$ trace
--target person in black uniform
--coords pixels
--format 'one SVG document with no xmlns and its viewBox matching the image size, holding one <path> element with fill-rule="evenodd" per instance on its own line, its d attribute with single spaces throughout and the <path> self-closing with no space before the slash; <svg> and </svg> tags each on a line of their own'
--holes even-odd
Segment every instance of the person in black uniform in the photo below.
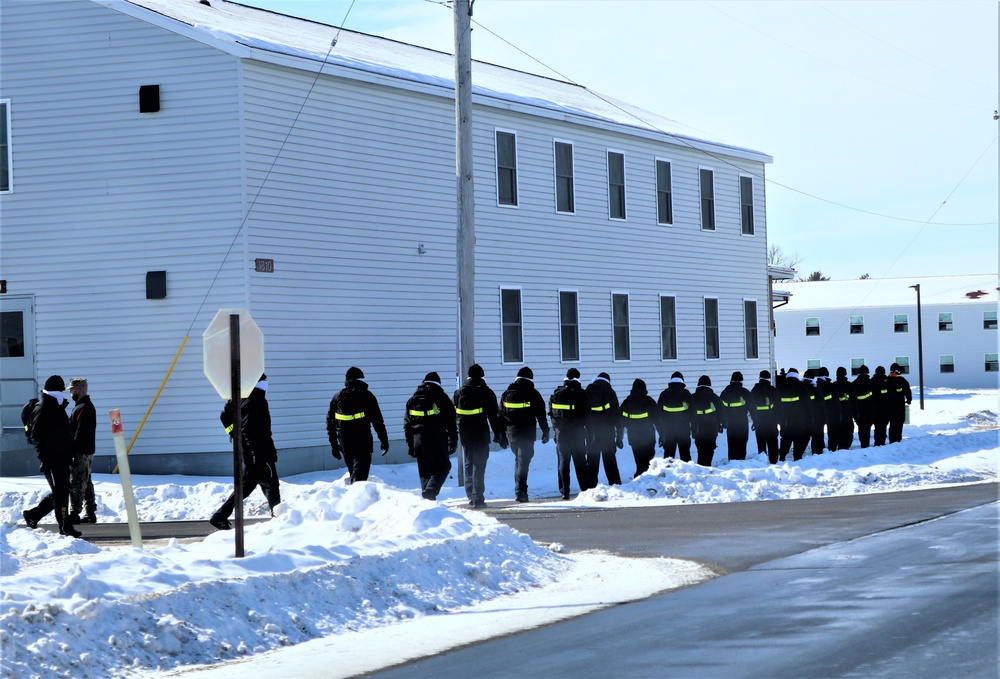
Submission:
<svg viewBox="0 0 1000 679">
<path fill-rule="evenodd" d="M 673 458 L 678 450 L 681 461 L 691 462 L 690 448 L 691 444 L 691 406 L 692 396 L 685 386 L 683 375 L 679 372 L 674 372 L 669 381 L 667 388 L 660 393 L 658 400 L 658 405 L 662 411 L 662 423 L 661 444 L 664 449 L 664 458 Z"/>
<path fill-rule="evenodd" d="M 533 385 L 533 372 L 526 366 L 520 369 L 514 382 L 510 384 L 501 397 L 500 410 L 501 421 L 505 428 L 510 447 L 515 456 L 514 480 L 515 484 L 515 501 L 520 502 L 529 502 L 527 480 L 530 462 L 533 457 L 536 432 L 536 423 L 542 432 L 541 443 L 546 444 L 549 439 L 549 429 L 544 401 Z"/>
<path fill-rule="evenodd" d="M 590 487 L 591 474 L 587 460 L 588 429 L 590 417 L 589 402 L 586 394 L 579 380 L 580 374 L 576 368 L 570 368 L 562 385 L 555 389 L 549 400 L 549 415 L 552 420 L 557 456 L 558 487 L 563 500 L 568 500 L 570 496 L 570 465 L 572 461 L 581 491 L 586 490 Z"/>
<path fill-rule="evenodd" d="M 854 423 L 857 416 L 857 403 L 854 386 L 847 377 L 847 369 L 842 366 L 836 369 L 836 379 L 833 383 L 834 400 L 839 412 L 838 419 L 839 423 L 835 433 L 831 433 L 831 438 L 836 437 L 837 450 L 848 450 L 853 443 L 854 429 Z"/>
<path fill-rule="evenodd" d="M 902 430 L 905 419 L 906 408 L 912 401 L 912 395 L 909 383 L 902 375 L 900 366 L 896 363 L 890 365 L 890 372 L 886 382 L 888 391 L 887 398 L 887 408 L 889 420 L 888 427 L 888 443 L 900 442 L 902 438 Z"/>
<path fill-rule="evenodd" d="M 809 393 L 799 378 L 799 372 L 793 368 L 787 371 L 784 379 L 780 381 L 777 387 L 778 403 L 778 416 L 780 431 L 779 461 L 785 461 L 790 449 L 793 453 L 793 460 L 801 460 L 809 441 L 812 429 L 812 408 Z"/>
<path fill-rule="evenodd" d="M 691 409 L 693 414 L 691 429 L 698 457 L 697 464 L 711 467 L 718 435 L 724 428 L 721 399 L 712 390 L 709 376 L 703 375 L 699 378 L 697 388 L 692 396 Z"/>
<path fill-rule="evenodd" d="M 767 452 L 769 463 L 776 464 L 779 459 L 777 404 L 778 399 L 776 390 L 770 381 L 771 373 L 766 370 L 759 372 L 759 381 L 751 391 L 751 406 L 750 414 L 753 421 L 758 454 Z"/>
<path fill-rule="evenodd" d="M 69 416 L 70 430 L 73 443 L 72 457 L 77 461 L 70 471 L 70 523 L 97 523 L 96 512 L 96 497 L 91 476 L 93 458 L 96 450 L 95 441 L 97 424 L 96 419 L 96 410 L 88 394 L 88 380 L 79 377 L 70 379 L 69 391 L 74 403 L 73 409 Z M 85 508 L 85 516 L 80 517 Z"/>
<path fill-rule="evenodd" d="M 484 486 L 485 471 L 489 453 L 491 429 L 493 433 L 492 440 L 500 445 L 501 449 L 506 449 L 508 445 L 506 432 L 500 424 L 497 397 L 484 381 L 484 369 L 475 363 L 468 369 L 468 378 L 463 386 L 456 391 L 453 398 L 458 424 L 459 439 L 464 453 L 465 490 L 471 507 L 476 508 L 485 507 Z"/>
<path fill-rule="evenodd" d="M 817 385 L 816 376 L 816 370 L 808 369 L 802 376 L 801 382 L 808 394 L 811 427 L 810 432 L 810 446 L 812 455 L 819 455 L 823 453 L 825 446 L 825 407 L 822 393 Z"/>
<path fill-rule="evenodd" d="M 858 435 L 860 448 L 867 448 L 870 444 L 875 413 L 875 397 L 869 369 L 865 364 L 859 367 L 859 373 L 853 383 L 855 394 L 857 410 L 856 420 L 858 429 Z"/>
<path fill-rule="evenodd" d="M 871 379 L 873 406 L 873 423 L 874 429 L 873 440 L 874 446 L 882 446 L 886 444 L 888 423 L 889 423 L 889 410 L 888 387 L 886 383 L 886 369 L 882 366 L 877 366 Z"/>
<path fill-rule="evenodd" d="M 36 528 L 40 520 L 54 510 L 60 534 L 79 538 L 81 533 L 73 528 L 69 520 L 69 480 L 72 463 L 72 441 L 68 417 L 65 409 L 68 403 L 65 397 L 65 383 L 60 375 L 52 375 L 45 381 L 39 400 L 30 413 L 30 441 L 35 446 L 40 465 L 40 471 L 45 477 L 51 492 L 35 507 L 21 512 L 28 528 Z"/>
<path fill-rule="evenodd" d="M 745 460 L 749 433 L 749 417 L 751 398 L 751 394 L 743 385 L 743 375 L 739 370 L 732 374 L 730 384 L 725 387 L 719 396 L 723 406 L 723 422 L 725 426 L 727 435 L 728 456 L 729 460 Z"/>
<path fill-rule="evenodd" d="M 453 404 L 442 387 L 439 375 L 435 372 L 429 372 L 406 404 L 403 429 L 409 455 L 416 458 L 421 487 L 421 496 L 425 499 L 435 501 L 451 469 L 450 455 L 456 453 L 458 442 L 456 415 Z"/>
<path fill-rule="evenodd" d="M 345 387 L 332 398 L 327 416 L 327 429 L 333 457 L 339 460 L 343 457 L 349 473 L 349 483 L 368 480 L 372 461 L 373 445 L 372 428 L 379 439 L 381 454 L 385 456 L 389 449 L 389 442 L 382 414 L 377 400 L 363 380 L 364 374 L 358 367 L 350 367 L 345 374 Z"/>
<path fill-rule="evenodd" d="M 817 388 L 822 398 L 822 407 L 823 418 L 826 425 L 826 447 L 832 452 L 837 450 L 839 446 L 837 434 L 841 426 L 841 409 L 837 401 L 833 383 L 830 379 L 829 370 L 825 367 L 820 367 L 815 378 Z"/>
<path fill-rule="evenodd" d="M 620 405 L 621 418 L 628 436 L 628 441 L 635 460 L 636 469 L 634 479 L 649 469 L 649 465 L 655 456 L 655 447 L 658 433 L 662 425 L 661 409 L 648 393 L 646 383 L 640 379 L 636 379 L 629 394 Z"/>
<path fill-rule="evenodd" d="M 586 394 L 591 408 L 588 426 L 589 439 L 587 447 L 587 461 L 589 473 L 588 488 L 596 487 L 601 463 L 603 458 L 605 473 L 609 485 L 621 485 L 621 478 L 616 456 L 617 450 L 623 448 L 623 429 L 620 415 L 619 402 L 617 395 L 611 384 L 609 373 L 601 372 L 594 381 L 586 387 Z"/>
<path fill-rule="evenodd" d="M 243 456 L 244 467 L 242 481 L 242 493 L 245 500 L 258 485 L 266 498 L 271 515 L 274 516 L 274 508 L 281 502 L 278 476 L 276 468 L 277 453 L 272 434 L 270 413 L 266 397 L 268 383 L 266 374 L 262 374 L 248 398 L 242 400 L 241 409 L 242 420 Z M 217 529 L 226 530 L 232 528 L 229 519 L 235 508 L 235 490 L 208 521 Z"/>
</svg>

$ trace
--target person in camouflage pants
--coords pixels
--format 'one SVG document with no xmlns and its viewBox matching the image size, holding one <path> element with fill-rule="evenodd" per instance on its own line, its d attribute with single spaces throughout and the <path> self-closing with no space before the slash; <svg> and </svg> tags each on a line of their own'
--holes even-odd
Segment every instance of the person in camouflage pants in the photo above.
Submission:
<svg viewBox="0 0 1000 679">
<path fill-rule="evenodd" d="M 72 457 L 74 461 L 70 470 L 70 490 L 71 512 L 69 517 L 70 523 L 96 523 L 96 500 L 91 475 L 92 463 L 95 450 L 96 420 L 96 410 L 88 394 L 88 381 L 83 378 L 74 378 L 70 380 L 69 391 L 75 405 L 69 417 L 70 430 L 72 438 Z M 81 512 L 85 506 L 87 514 L 81 519 Z"/>
</svg>

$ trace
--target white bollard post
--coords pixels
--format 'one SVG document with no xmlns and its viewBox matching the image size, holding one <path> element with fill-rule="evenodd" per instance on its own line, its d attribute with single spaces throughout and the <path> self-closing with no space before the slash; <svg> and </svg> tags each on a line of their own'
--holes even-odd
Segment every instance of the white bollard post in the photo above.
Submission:
<svg viewBox="0 0 1000 679">
<path fill-rule="evenodd" d="M 132 544 L 134 548 L 142 549 L 142 540 L 133 491 L 121 417 L 119 409 L 109 410 L 112 432 L 119 472 L 123 489 L 123 494 L 129 526 L 129 530 Z"/>
</svg>

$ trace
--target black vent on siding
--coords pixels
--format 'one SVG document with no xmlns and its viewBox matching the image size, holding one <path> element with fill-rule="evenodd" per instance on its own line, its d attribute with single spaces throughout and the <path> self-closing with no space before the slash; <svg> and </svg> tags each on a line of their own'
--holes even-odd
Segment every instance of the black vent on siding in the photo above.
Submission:
<svg viewBox="0 0 1000 679">
<path fill-rule="evenodd" d="M 159 85 L 145 85 L 139 87 L 139 113 L 152 113 L 160 111 L 160 98 Z"/>
<path fill-rule="evenodd" d="M 166 276 L 166 271 L 150 271 L 146 273 L 146 299 L 164 299 L 167 297 Z"/>
</svg>

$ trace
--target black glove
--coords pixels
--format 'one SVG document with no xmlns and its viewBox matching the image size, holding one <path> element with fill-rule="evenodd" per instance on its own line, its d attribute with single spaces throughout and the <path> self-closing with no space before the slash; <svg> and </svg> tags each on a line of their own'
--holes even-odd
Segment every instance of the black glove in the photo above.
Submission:
<svg viewBox="0 0 1000 679">
<path fill-rule="evenodd" d="M 509 448 L 509 441 L 505 433 L 504 435 L 501 436 L 499 443 L 500 447 L 505 450 Z"/>
<path fill-rule="evenodd" d="M 331 453 L 334 458 L 338 460 L 342 460 L 342 455 L 340 450 L 337 448 L 332 448 Z"/>
<path fill-rule="evenodd" d="M 388 453 L 389 449 L 389 443 L 387 442 L 382 442 L 380 446 L 381 456 L 385 456 Z"/>
<path fill-rule="evenodd" d="M 547 430 L 542 433 L 541 443 L 544 444 L 548 443 L 549 439 L 549 431 Z"/>
<path fill-rule="evenodd" d="M 416 458 L 416 454 L 414 452 L 412 447 L 408 447 L 408 455 L 411 457 Z"/>
</svg>

